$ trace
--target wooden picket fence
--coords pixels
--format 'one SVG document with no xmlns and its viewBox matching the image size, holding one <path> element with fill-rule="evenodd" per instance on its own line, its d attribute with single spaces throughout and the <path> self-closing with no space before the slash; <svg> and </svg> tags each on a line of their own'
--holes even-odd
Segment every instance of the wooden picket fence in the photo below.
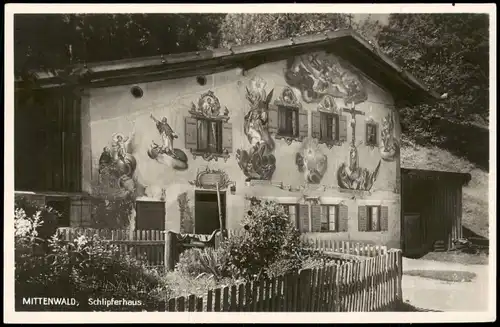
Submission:
<svg viewBox="0 0 500 327">
<path fill-rule="evenodd" d="M 79 235 L 83 235 L 90 237 L 97 235 L 102 239 L 106 240 L 118 246 L 121 253 L 128 253 L 139 259 L 143 260 L 149 267 L 165 267 L 165 235 L 162 231 L 154 230 L 138 230 L 134 231 L 122 230 L 98 229 L 84 228 L 59 228 L 58 233 L 62 239 L 68 241 L 72 240 Z"/>
<path fill-rule="evenodd" d="M 145 261 L 147 266 L 162 267 L 167 263 L 167 269 L 172 270 L 177 262 L 179 256 L 177 251 L 172 251 L 172 247 L 171 240 L 167 240 L 166 233 L 162 231 L 154 230 L 138 230 L 134 231 L 84 228 L 59 228 L 58 231 L 62 238 L 69 241 L 80 235 L 84 235 L 88 237 L 96 235 L 103 239 L 118 245 L 121 251 L 125 253 L 129 253 Z M 305 234 L 301 238 L 310 242 L 312 248 L 319 249 L 326 252 L 332 253 L 332 257 L 346 261 L 355 261 L 350 255 L 359 256 L 373 257 L 386 254 L 388 250 L 386 246 L 382 246 L 357 242 L 329 240 L 319 240 Z M 241 235 L 246 231 L 241 229 L 236 230 L 228 230 L 228 238 Z M 183 236 L 187 235 L 195 237 L 203 241 L 207 241 L 211 235 L 199 234 L 182 234 Z M 219 244 L 221 239 L 221 232 L 216 235 L 216 244 Z M 341 257 L 340 254 L 346 254 Z"/>
<path fill-rule="evenodd" d="M 244 283 L 223 287 L 208 291 L 204 296 L 189 295 L 170 299 L 161 304 L 156 311 L 192 312 L 350 312 L 387 311 L 394 310 L 402 301 L 402 251 L 390 249 L 385 254 L 347 263 L 328 265 L 322 268 L 318 268 L 301 270 L 299 274 L 289 274 L 270 279 Z"/>
</svg>

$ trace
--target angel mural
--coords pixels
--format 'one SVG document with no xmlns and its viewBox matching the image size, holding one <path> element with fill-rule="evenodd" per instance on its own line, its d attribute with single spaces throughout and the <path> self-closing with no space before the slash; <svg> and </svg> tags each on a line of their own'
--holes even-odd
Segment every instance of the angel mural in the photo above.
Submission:
<svg viewBox="0 0 500 327">
<path fill-rule="evenodd" d="M 178 139 L 178 135 L 176 134 L 168 123 L 168 119 L 164 117 L 160 120 L 156 119 L 151 113 L 150 117 L 155 123 L 162 140 L 161 146 L 154 141 L 152 141 L 147 153 L 150 158 L 162 163 L 169 165 L 178 170 L 184 170 L 188 168 L 187 160 L 188 161 L 186 154 L 181 150 L 173 146 L 174 139 Z"/>
<path fill-rule="evenodd" d="M 317 140 L 312 138 L 305 140 L 302 146 L 301 151 L 296 154 L 296 163 L 300 172 L 304 173 L 306 181 L 313 184 L 318 184 L 321 180 L 325 173 L 327 169 L 327 156 L 322 153 L 318 145 Z"/>
<path fill-rule="evenodd" d="M 129 137 L 119 133 L 113 134 L 110 146 L 104 147 L 99 160 L 99 172 L 100 180 L 103 181 L 106 179 L 108 183 L 115 184 L 116 188 L 120 189 L 126 193 L 131 193 L 135 191 L 136 186 L 133 178 L 137 165 L 136 159 L 133 155 L 133 149 L 132 144 L 133 134 Z"/>
<path fill-rule="evenodd" d="M 274 141 L 269 134 L 267 126 L 268 122 L 268 107 L 273 95 L 273 89 L 268 95 L 265 90 L 266 82 L 260 78 L 254 78 L 251 82 L 251 89 L 246 88 L 247 93 L 246 95 L 247 99 L 250 103 L 251 108 L 244 118 L 244 132 L 251 146 L 250 150 L 237 150 L 236 157 L 239 165 L 248 180 L 253 179 L 270 180 L 276 168 L 276 160 L 273 153 L 275 146 Z"/>
<path fill-rule="evenodd" d="M 344 99 L 346 103 L 352 103 L 357 104 L 367 100 L 367 94 L 359 76 L 348 70 L 345 64 L 341 64 L 341 59 L 334 56 L 334 55 L 321 52 L 298 56 L 289 60 L 285 72 L 285 81 L 292 87 L 299 89 L 305 102 L 311 103 L 320 101 L 324 95 L 331 95 L 331 96 Z"/>
<path fill-rule="evenodd" d="M 392 111 L 382 120 L 381 138 L 382 144 L 380 148 L 380 153 L 383 160 L 388 161 L 392 161 L 399 155 L 400 147 L 398 139 L 395 136 L 395 129 L 396 121 L 394 113 Z"/>
</svg>

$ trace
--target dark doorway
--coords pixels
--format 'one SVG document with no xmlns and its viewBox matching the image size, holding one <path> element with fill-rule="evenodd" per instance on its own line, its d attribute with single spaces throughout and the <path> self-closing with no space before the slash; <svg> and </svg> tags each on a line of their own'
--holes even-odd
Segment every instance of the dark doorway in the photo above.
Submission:
<svg viewBox="0 0 500 327">
<path fill-rule="evenodd" d="M 195 234 L 210 234 L 214 231 L 220 228 L 218 204 L 217 194 L 216 192 L 202 191 L 196 191 L 195 196 Z M 222 222 L 222 228 L 225 229 L 226 223 L 226 199 L 225 192 L 220 192 L 220 199 Z"/>
<path fill-rule="evenodd" d="M 161 201 L 136 201 L 136 230 L 165 230 L 165 203 Z"/>
</svg>

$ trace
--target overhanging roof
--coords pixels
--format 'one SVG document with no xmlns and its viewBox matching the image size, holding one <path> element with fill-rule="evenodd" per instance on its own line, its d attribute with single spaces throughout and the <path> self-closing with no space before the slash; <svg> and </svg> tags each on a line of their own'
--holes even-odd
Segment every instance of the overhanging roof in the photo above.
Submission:
<svg viewBox="0 0 500 327">
<path fill-rule="evenodd" d="M 447 171 L 428 170 L 405 168 L 401 168 L 401 172 L 403 176 L 410 176 L 415 177 L 419 179 L 438 180 L 454 180 L 459 181 L 464 184 L 470 183 L 472 177 L 470 173 L 466 173 Z"/>
<path fill-rule="evenodd" d="M 423 83 L 401 68 L 352 29 L 344 29 L 314 35 L 310 35 L 254 44 L 194 52 L 127 59 L 122 60 L 74 65 L 70 66 L 63 72 L 36 71 L 31 73 L 30 81 L 21 79 L 16 79 L 16 88 L 46 88 L 76 85 L 83 87 L 101 87 L 115 85 L 121 85 L 208 74 L 235 68 L 250 69 L 264 63 L 286 59 L 292 56 L 312 51 L 323 50 L 336 54 L 351 63 L 372 80 L 389 91 L 397 102 L 405 104 L 416 104 L 438 100 L 440 95 L 426 87 Z"/>
</svg>

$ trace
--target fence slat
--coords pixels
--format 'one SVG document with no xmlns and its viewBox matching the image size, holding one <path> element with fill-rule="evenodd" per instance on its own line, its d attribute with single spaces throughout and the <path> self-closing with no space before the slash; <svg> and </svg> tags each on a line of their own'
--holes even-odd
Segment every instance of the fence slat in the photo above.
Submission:
<svg viewBox="0 0 500 327">
<path fill-rule="evenodd" d="M 238 311 L 244 311 L 244 303 L 245 289 L 244 284 L 239 284 L 238 289 Z"/>
<path fill-rule="evenodd" d="M 196 300 L 196 312 L 203 312 L 203 299 L 202 297 L 198 297 Z"/>
<path fill-rule="evenodd" d="M 185 298 L 183 297 L 178 297 L 177 300 L 177 312 L 184 312 L 185 310 Z"/>
<path fill-rule="evenodd" d="M 195 312 L 195 301 L 196 299 L 194 294 L 190 294 L 188 298 L 188 312 Z"/>
<path fill-rule="evenodd" d="M 223 288 L 222 299 L 222 311 L 224 312 L 228 312 L 229 310 L 229 288 L 230 287 L 226 286 Z"/>
<path fill-rule="evenodd" d="M 237 308 L 237 304 L 236 306 L 237 300 L 237 289 L 236 285 L 232 285 L 231 287 L 230 304 L 230 310 L 231 312 L 235 312 L 238 311 Z"/>
<path fill-rule="evenodd" d="M 252 286 L 250 282 L 249 282 L 245 284 L 245 304 L 244 311 L 247 312 L 252 312 L 253 306 L 253 291 L 251 286 Z"/>
<path fill-rule="evenodd" d="M 219 312 L 221 309 L 221 290 L 220 288 L 216 288 L 214 294 L 215 292 L 214 301 L 214 312 Z"/>
</svg>

